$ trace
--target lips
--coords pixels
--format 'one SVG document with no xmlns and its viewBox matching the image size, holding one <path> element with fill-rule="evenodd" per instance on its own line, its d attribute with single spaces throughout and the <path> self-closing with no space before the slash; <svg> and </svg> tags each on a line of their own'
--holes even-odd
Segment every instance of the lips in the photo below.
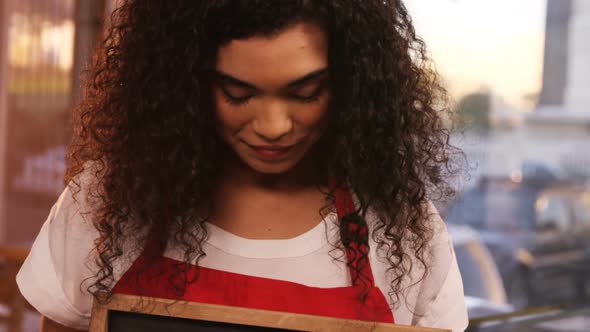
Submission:
<svg viewBox="0 0 590 332">
<path fill-rule="evenodd" d="M 256 146 L 247 144 L 255 153 L 259 158 L 266 160 L 275 160 L 280 159 L 289 153 L 292 149 L 294 145 L 288 146 Z"/>
</svg>

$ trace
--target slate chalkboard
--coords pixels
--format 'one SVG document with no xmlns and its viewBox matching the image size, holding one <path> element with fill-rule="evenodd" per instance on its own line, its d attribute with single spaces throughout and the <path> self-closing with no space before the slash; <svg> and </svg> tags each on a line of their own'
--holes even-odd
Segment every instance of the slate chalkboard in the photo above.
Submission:
<svg viewBox="0 0 590 332">
<path fill-rule="evenodd" d="M 261 331 L 259 332 L 274 331 L 280 332 L 282 331 L 289 332 L 296 331 L 294 330 L 235 324 L 222 322 L 215 322 L 203 320 L 197 320 L 144 314 L 132 312 L 114 311 L 110 311 L 108 319 L 108 332 L 159 332 L 163 331 L 170 332 L 184 332 L 188 331 L 209 332 L 240 332 Z"/>
</svg>

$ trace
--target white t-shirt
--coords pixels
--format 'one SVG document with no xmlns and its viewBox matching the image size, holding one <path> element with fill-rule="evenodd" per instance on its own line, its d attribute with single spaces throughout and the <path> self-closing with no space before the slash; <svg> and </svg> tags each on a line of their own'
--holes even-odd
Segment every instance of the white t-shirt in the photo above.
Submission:
<svg viewBox="0 0 590 332">
<path fill-rule="evenodd" d="M 29 255 L 17 276 L 17 283 L 24 297 L 42 314 L 63 325 L 80 329 L 88 329 L 93 297 L 85 290 L 94 274 L 93 246 L 97 233 L 85 213 L 90 210 L 83 191 L 77 197 L 79 204 L 73 200 L 71 188 L 66 188 L 52 208 L 33 245 Z M 206 267 L 241 274 L 289 281 L 309 286 L 329 288 L 351 285 L 350 274 L 343 260 L 336 260 L 332 244 L 339 240 L 336 214 L 330 214 L 314 228 L 294 238 L 283 240 L 254 240 L 239 237 L 208 223 L 210 234 L 203 247 L 207 255 L 199 264 Z M 381 252 L 377 252 L 375 243 L 370 239 L 370 262 L 376 283 L 388 300 L 397 324 L 446 328 L 455 331 L 463 331 L 468 323 L 461 278 L 452 245 L 445 226 L 438 214 L 433 214 L 431 221 L 436 232 L 427 249 L 429 269 L 423 280 L 419 281 L 423 274 L 420 263 L 413 261 L 413 270 L 402 280 L 402 288 L 406 289 L 395 304 L 388 294 L 392 275 L 386 271 L 390 266 Z M 114 268 L 114 276 L 117 281 L 137 257 L 137 252 L 118 260 Z M 165 256 L 182 260 L 182 252 L 173 248 L 165 251 Z M 367 221 L 371 228 L 371 214 Z M 409 251 L 411 259 L 416 260 Z"/>
</svg>

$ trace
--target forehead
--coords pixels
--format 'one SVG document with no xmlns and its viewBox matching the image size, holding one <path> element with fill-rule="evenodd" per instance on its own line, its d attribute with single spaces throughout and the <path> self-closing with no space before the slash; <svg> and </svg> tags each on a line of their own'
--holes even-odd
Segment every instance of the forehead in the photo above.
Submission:
<svg viewBox="0 0 590 332">
<path fill-rule="evenodd" d="M 247 39 L 233 40 L 219 49 L 217 60 L 216 69 L 224 73 L 248 82 L 255 84 L 260 87 L 266 86 L 271 87 L 283 84 L 304 75 L 327 66 L 327 45 L 325 33 L 318 25 L 311 23 L 299 23 L 271 36 L 256 36 Z"/>
</svg>

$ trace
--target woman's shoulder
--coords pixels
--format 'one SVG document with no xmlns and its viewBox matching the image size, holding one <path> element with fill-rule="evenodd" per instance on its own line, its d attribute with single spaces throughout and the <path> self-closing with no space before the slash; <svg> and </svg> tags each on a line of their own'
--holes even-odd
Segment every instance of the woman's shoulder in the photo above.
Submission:
<svg viewBox="0 0 590 332">
<path fill-rule="evenodd" d="M 445 270 L 450 264 L 454 257 L 454 253 L 451 240 L 446 225 L 438 211 L 432 202 L 428 201 L 425 205 L 426 218 L 423 222 L 429 234 L 425 234 L 425 240 L 421 258 L 417 257 L 413 233 L 407 231 L 402 234 L 401 245 L 407 259 L 408 263 L 416 261 L 423 260 L 424 264 L 431 270 L 430 274 L 436 274 Z M 378 226 L 380 225 L 375 213 L 369 212 L 367 221 L 371 234 L 375 233 L 372 237 L 372 255 L 382 260 L 388 256 L 388 252 L 391 246 L 383 236 L 383 228 Z M 379 243 L 381 239 L 386 245 L 380 247 Z M 412 266 L 413 271 L 417 266 Z"/>
<path fill-rule="evenodd" d="M 29 255 L 22 266 L 17 276 L 17 283 L 21 292 L 30 304 L 45 316 L 63 325 L 78 328 L 84 328 L 90 313 L 91 298 L 86 294 L 80 291 L 80 282 L 93 274 L 87 269 L 88 258 L 97 234 L 90 221 L 85 214 L 85 205 L 82 200 L 76 200 L 74 196 L 75 188 L 67 185 L 51 209 L 32 246 Z"/>
<path fill-rule="evenodd" d="M 432 236 L 424 245 L 422 257 L 418 257 L 412 242 L 412 236 L 405 236 L 402 241 L 404 259 L 401 260 L 406 272 L 402 277 L 399 296 L 389 296 L 392 281 L 396 278 L 396 273 L 392 270 L 387 246 L 379 246 L 374 242 L 371 251 L 371 262 L 374 271 L 376 284 L 384 292 L 395 312 L 396 320 L 399 324 L 406 324 L 439 327 L 446 327 L 455 330 L 457 326 L 466 324 L 467 320 L 461 277 L 458 269 L 451 239 L 444 221 L 433 204 L 428 201 L 426 208 L 428 218 L 424 221 L 426 226 L 430 229 Z"/>
<path fill-rule="evenodd" d="M 97 169 L 93 164 L 87 164 L 83 172 L 67 184 L 51 209 L 34 242 L 27 258 L 17 276 L 17 281 L 20 291 L 30 304 L 45 316 L 63 325 L 76 328 L 87 328 L 92 302 L 92 295 L 86 290 L 96 272 L 94 246 L 99 234 L 93 223 L 93 215 L 99 206 L 98 196 L 92 191 Z"/>
</svg>

